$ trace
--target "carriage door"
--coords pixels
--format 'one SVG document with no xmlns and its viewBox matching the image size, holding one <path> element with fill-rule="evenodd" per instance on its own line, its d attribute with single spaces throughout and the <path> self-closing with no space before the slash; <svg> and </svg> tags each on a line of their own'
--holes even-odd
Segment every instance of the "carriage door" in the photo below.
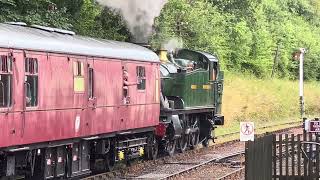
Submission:
<svg viewBox="0 0 320 180">
<path fill-rule="evenodd" d="M 88 71 L 87 64 L 87 60 L 84 58 L 72 58 L 73 72 L 73 82 L 74 98 L 73 107 L 75 108 L 74 113 L 74 128 L 75 136 L 84 136 L 88 134 L 88 127 L 87 112 L 88 100 L 86 91 L 87 77 L 87 69 Z"/>
<path fill-rule="evenodd" d="M 2 131 L 4 136 L 1 137 L 2 142 L 0 142 L 0 146 L 1 145 L 11 142 L 9 141 L 17 141 L 13 138 L 17 138 L 19 133 L 20 121 L 18 121 L 18 118 L 15 118 L 13 113 L 7 113 L 14 110 L 12 109 L 17 107 L 17 110 L 21 110 L 20 104 L 18 103 L 17 102 L 16 107 L 13 107 L 13 95 L 13 82 L 14 84 L 13 75 L 13 66 L 12 68 L 13 59 L 12 54 L 5 50 L 2 51 L 0 48 L 0 121 L 4 121 L 0 123 L 1 124 L 3 124 L 3 129 L 0 130 L 0 132 Z M 16 116 L 20 116 L 19 112 Z"/>
<path fill-rule="evenodd" d="M 94 60 L 93 58 L 87 58 L 87 76 L 86 80 L 87 94 L 88 109 L 87 110 L 87 127 L 90 131 L 91 128 L 92 120 L 95 116 L 97 100 L 95 92 L 95 83 L 94 79 L 95 75 Z"/>
<path fill-rule="evenodd" d="M 123 74 L 121 80 L 122 78 L 123 83 L 122 88 L 122 97 L 121 102 L 119 108 L 119 116 L 118 118 L 120 131 L 126 129 L 126 123 L 127 125 L 129 107 L 131 103 L 130 83 L 130 74 L 126 63 L 122 63 L 122 70 Z"/>
</svg>

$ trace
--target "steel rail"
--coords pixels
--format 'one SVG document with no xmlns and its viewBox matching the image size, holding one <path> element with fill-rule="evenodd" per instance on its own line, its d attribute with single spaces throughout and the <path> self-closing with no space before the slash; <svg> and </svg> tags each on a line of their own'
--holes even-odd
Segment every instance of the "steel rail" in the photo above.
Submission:
<svg viewBox="0 0 320 180">
<path fill-rule="evenodd" d="M 218 180 L 224 180 L 235 176 L 236 175 L 241 175 L 245 169 L 245 167 L 243 167 L 236 169 L 236 170 L 225 175 L 217 179 Z"/>
<path fill-rule="evenodd" d="M 174 177 L 175 176 L 182 174 L 197 168 L 210 163 L 213 162 L 221 161 L 221 160 L 229 158 L 236 156 L 241 155 L 245 153 L 245 151 L 240 151 L 238 152 L 232 153 L 224 156 L 222 157 L 216 157 L 206 161 L 193 166 L 177 172 L 172 174 L 170 174 L 164 177 L 160 178 L 160 180 L 162 180 Z"/>
</svg>

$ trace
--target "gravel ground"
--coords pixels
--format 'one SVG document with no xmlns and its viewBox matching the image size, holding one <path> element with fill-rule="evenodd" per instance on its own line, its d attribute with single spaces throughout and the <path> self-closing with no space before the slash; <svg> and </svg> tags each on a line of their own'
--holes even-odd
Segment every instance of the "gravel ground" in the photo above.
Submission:
<svg viewBox="0 0 320 180">
<path fill-rule="evenodd" d="M 235 168 L 231 168 L 231 167 L 225 164 L 216 164 L 210 163 L 210 164 L 202 166 L 190 172 L 186 173 L 184 173 L 171 179 L 177 180 L 178 179 L 218 179 L 236 170 Z M 280 133 L 297 134 L 301 134 L 302 132 L 302 128 L 294 128 Z M 230 177 L 230 179 L 237 180 L 237 179 L 241 180 L 244 179 L 244 172 L 239 175 Z M 237 158 L 239 159 L 233 159 L 230 161 L 239 161 L 243 163 L 244 163 L 245 159 L 245 157 L 241 155 L 240 160 L 238 156 Z M 231 149 L 234 147 L 230 146 L 226 147 Z M 238 142 L 235 144 L 237 144 L 242 142 Z M 241 165 L 242 168 L 245 165 Z"/>
<path fill-rule="evenodd" d="M 187 179 L 216 179 L 220 177 L 224 176 L 229 173 L 231 173 L 240 168 L 244 167 L 245 157 L 244 155 L 240 155 L 235 157 L 224 160 L 221 162 L 210 163 L 202 166 L 193 170 L 174 177 L 169 179 L 172 179 L 170 180 Z M 233 179 L 235 178 L 234 176 Z"/>
<path fill-rule="evenodd" d="M 166 175 L 174 173 L 195 165 L 199 163 L 213 158 L 227 155 L 231 153 L 238 152 L 244 150 L 245 144 L 244 142 L 235 141 L 225 142 L 227 143 L 216 144 L 207 148 L 200 148 L 193 150 L 189 150 L 183 153 L 178 153 L 171 157 L 168 156 L 159 158 L 153 161 L 140 161 L 133 162 L 131 166 L 127 167 L 123 164 L 116 168 L 117 170 L 108 174 L 107 178 L 110 179 L 158 179 Z M 230 168 L 228 165 L 219 163 L 210 163 L 210 164 L 199 167 L 195 170 L 189 171 L 188 173 L 184 173 L 171 179 L 215 179 L 223 176 L 235 170 L 235 168 Z M 302 133 L 302 128 L 294 128 L 293 129 L 282 131 L 281 133 L 289 133 L 297 134 Z M 242 173 L 239 177 L 233 177 L 230 179 L 243 179 L 244 175 Z"/>
<path fill-rule="evenodd" d="M 217 158 L 231 153 L 240 151 L 244 149 L 244 142 L 234 142 L 232 143 L 224 144 L 222 145 L 212 146 L 208 148 L 204 148 L 188 151 L 184 153 L 174 155 L 173 157 L 167 157 L 160 159 L 162 160 L 157 160 L 149 165 L 145 166 L 144 165 L 140 166 L 129 167 L 127 172 L 126 177 L 138 177 L 142 179 L 159 178 L 169 174 L 171 174 L 184 169 L 191 167 L 204 161 L 207 161 L 213 158 Z"/>
<path fill-rule="evenodd" d="M 205 165 L 200 168 L 194 170 L 194 171 L 187 173 L 185 173 L 181 175 L 174 178 L 170 178 L 173 180 L 182 179 L 205 179 L 203 180 L 210 179 L 216 179 L 234 171 L 235 170 L 236 170 L 235 168 L 233 169 L 225 165 L 221 165 L 207 164 L 209 165 Z"/>
</svg>

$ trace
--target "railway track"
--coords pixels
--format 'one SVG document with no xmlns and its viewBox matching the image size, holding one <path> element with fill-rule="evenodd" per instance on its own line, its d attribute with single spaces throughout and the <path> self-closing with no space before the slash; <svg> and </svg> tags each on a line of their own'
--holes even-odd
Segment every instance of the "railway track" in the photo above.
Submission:
<svg viewBox="0 0 320 180">
<path fill-rule="evenodd" d="M 224 164 L 220 162 L 223 160 L 242 155 L 244 154 L 244 146 L 237 151 L 232 153 L 226 153 L 214 154 L 210 153 L 210 150 L 204 154 L 202 160 L 199 156 L 198 161 L 191 161 L 189 157 L 198 156 L 197 152 L 187 152 L 182 154 L 178 154 L 173 157 L 162 157 L 161 160 L 155 160 L 161 162 L 155 163 L 151 161 L 141 162 L 142 166 L 146 166 L 145 170 L 140 171 L 140 173 L 123 173 L 127 170 L 120 170 L 123 172 L 107 172 L 99 174 L 93 175 L 89 177 L 84 178 L 84 180 L 93 180 L 116 179 L 174 179 L 181 176 L 183 174 L 187 174 L 194 171 L 194 169 L 198 169 L 209 164 Z M 237 168 L 231 168 L 232 171 L 229 171 L 218 178 L 219 179 L 234 179 L 231 177 L 237 177 L 244 172 L 244 167 L 239 167 Z M 292 127 L 282 129 L 274 132 L 274 133 L 278 133 L 282 132 L 287 131 L 294 128 L 300 127 L 301 122 L 295 122 L 297 121 L 276 125 L 279 126 L 289 125 L 298 124 Z M 237 140 L 232 141 L 217 145 L 213 147 L 213 149 L 218 148 L 221 146 L 229 147 L 223 150 L 225 151 L 232 149 L 232 144 L 237 143 L 241 143 Z M 235 134 L 240 132 L 235 132 L 219 136 L 220 137 L 232 136 Z M 265 126 L 260 129 L 265 129 L 275 126 Z M 180 155 L 184 158 L 179 158 Z M 187 160 L 180 160 L 185 158 Z M 153 163 L 153 165 L 146 165 Z M 171 160 L 173 159 L 179 159 L 177 160 Z M 178 158 L 175 157 L 178 156 Z"/>
<path fill-rule="evenodd" d="M 221 157 L 215 157 L 206 161 L 200 163 L 187 168 L 172 174 L 166 176 L 162 178 L 160 178 L 161 180 L 168 179 L 178 176 L 182 174 L 187 173 L 196 169 L 202 166 L 207 165 L 211 163 L 219 164 L 223 164 L 225 162 L 223 162 L 224 160 L 238 156 L 244 155 L 245 151 L 240 151 L 238 152 L 237 152 L 225 155 Z"/>
<path fill-rule="evenodd" d="M 241 168 L 235 170 L 217 179 L 217 180 L 221 180 L 234 179 L 241 176 L 241 175 L 245 173 L 245 167 L 241 167 Z"/>
<path fill-rule="evenodd" d="M 239 152 L 227 154 L 228 155 L 214 157 L 200 162 L 171 162 L 165 163 L 166 168 L 171 168 L 168 166 L 172 166 L 176 171 L 179 166 L 181 169 L 171 174 L 160 174 L 156 172 L 145 174 L 140 176 L 132 177 L 117 177 L 117 179 L 135 179 L 139 180 L 148 179 L 157 179 L 161 180 L 170 179 L 189 172 L 193 171 L 198 168 L 202 166 L 207 165 L 211 163 L 218 164 L 223 164 L 226 159 L 232 158 L 243 155 L 246 152 L 242 151 L 239 151 Z M 86 178 L 84 179 L 86 180 L 99 180 L 110 179 L 110 173 L 101 173 L 103 174 L 99 174 Z"/>
</svg>

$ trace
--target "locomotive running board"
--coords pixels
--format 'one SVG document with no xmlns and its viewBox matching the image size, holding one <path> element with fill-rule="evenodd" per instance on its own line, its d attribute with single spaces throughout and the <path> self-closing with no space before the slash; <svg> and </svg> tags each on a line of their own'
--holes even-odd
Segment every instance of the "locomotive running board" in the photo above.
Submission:
<svg viewBox="0 0 320 180">
<path fill-rule="evenodd" d="M 215 108 L 213 107 L 204 107 L 200 108 L 201 107 L 197 108 L 193 108 L 179 109 L 163 110 L 161 110 L 160 115 L 164 115 L 181 114 L 186 114 L 197 113 L 201 113 L 214 112 Z"/>
</svg>

